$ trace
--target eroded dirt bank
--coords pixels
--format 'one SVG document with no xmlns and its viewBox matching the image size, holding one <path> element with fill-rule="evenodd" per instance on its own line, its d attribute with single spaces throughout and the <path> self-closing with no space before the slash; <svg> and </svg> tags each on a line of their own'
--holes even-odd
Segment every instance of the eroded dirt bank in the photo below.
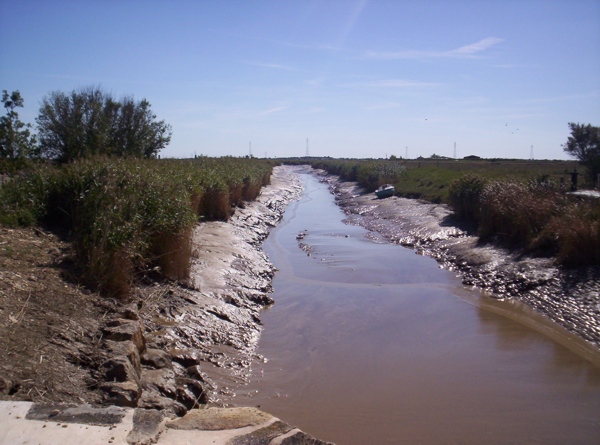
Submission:
<svg viewBox="0 0 600 445">
<path fill-rule="evenodd" d="M 198 225 L 194 234 L 194 247 L 191 280 L 185 285 L 169 282 L 151 282 L 139 285 L 128 301 L 118 301 L 102 297 L 78 285 L 73 278 L 70 245 L 51 233 L 38 229 L 0 229 L 0 399 L 48 402 L 105 404 L 158 409 L 181 415 L 203 403 L 219 401 L 219 394 L 227 391 L 227 387 L 216 387 L 211 377 L 217 374 L 234 382 L 244 378 L 259 337 L 261 308 L 273 302 L 269 295 L 274 268 L 261 249 L 262 242 L 282 216 L 287 204 L 301 194 L 299 178 L 284 167 L 275 167 L 270 186 L 265 187 L 256 201 L 237 209 L 229 222 L 211 222 Z"/>
<path fill-rule="evenodd" d="M 362 226 L 371 231 L 378 232 L 391 242 L 414 248 L 417 253 L 433 257 L 444 267 L 456 272 L 462 279 L 465 285 L 478 287 L 488 291 L 492 297 L 500 299 L 513 298 L 524 302 L 595 346 L 600 348 L 600 266 L 575 269 L 565 269 L 557 267 L 551 258 L 534 258 L 488 245 L 479 245 L 478 239 L 457 226 L 447 206 L 396 197 L 379 200 L 372 194 L 366 194 L 356 183 L 340 181 L 336 176 L 322 174 L 323 180 L 329 183 L 338 203 L 347 215 L 347 223 Z"/>
</svg>

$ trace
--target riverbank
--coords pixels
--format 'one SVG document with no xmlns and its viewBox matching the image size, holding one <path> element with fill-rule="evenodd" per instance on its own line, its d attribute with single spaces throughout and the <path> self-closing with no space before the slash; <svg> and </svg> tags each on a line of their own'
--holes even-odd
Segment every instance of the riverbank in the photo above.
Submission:
<svg viewBox="0 0 600 445">
<path fill-rule="evenodd" d="M 102 405 L 134 408 L 135 416 L 153 412 L 159 413 L 153 423 L 157 428 L 172 416 L 189 416 L 210 405 L 220 406 L 220 395 L 227 393 L 228 387 L 216 387 L 213 377 L 236 384 L 245 379 L 261 330 L 260 312 L 262 308 L 273 303 L 269 294 L 275 269 L 261 249 L 262 242 L 281 217 L 288 203 L 298 197 L 302 188 L 297 176 L 284 167 L 275 167 L 269 186 L 264 186 L 257 200 L 240 204 L 229 222 L 204 222 L 195 227 L 190 280 L 185 284 L 159 279 L 138 284 L 127 300 L 108 299 L 78 285 L 74 278 L 71 245 L 54 234 L 40 229 L 1 229 L 0 234 L 0 399 L 8 402 L 35 402 L 33 406 L 52 407 L 50 418 L 70 409 Z M 278 435 L 295 435 L 298 431 L 288 425 L 277 430 Z M 262 420 L 272 423 L 279 420 L 265 414 Z M 154 429 L 153 441 L 165 429 Z M 303 440 L 316 440 L 302 432 Z"/>
<path fill-rule="evenodd" d="M 411 199 L 395 197 L 379 200 L 372 193 L 366 194 L 355 182 L 343 182 L 336 176 L 324 175 L 323 180 L 329 183 L 339 205 L 348 216 L 347 222 L 380 234 L 390 242 L 412 248 L 418 253 L 435 258 L 441 266 L 455 272 L 462 280 L 465 285 L 484 289 L 492 298 L 503 299 L 511 298 L 524 302 L 596 348 L 600 348 L 600 266 L 570 269 L 557 267 L 552 258 L 530 257 L 519 252 L 479 243 L 477 237 L 460 227 L 447 206 Z"/>
</svg>

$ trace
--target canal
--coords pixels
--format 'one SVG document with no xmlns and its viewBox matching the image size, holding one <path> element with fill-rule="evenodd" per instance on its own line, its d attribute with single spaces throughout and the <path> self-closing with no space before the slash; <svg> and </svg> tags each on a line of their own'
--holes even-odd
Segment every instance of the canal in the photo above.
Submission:
<svg viewBox="0 0 600 445">
<path fill-rule="evenodd" d="M 524 306 L 512 301 L 497 301 L 461 284 L 460 280 L 429 257 L 416 255 L 413 250 L 390 244 L 362 228 L 343 224 L 344 215 L 326 186 L 313 175 L 303 174 L 304 193 L 299 201 L 290 204 L 281 223 L 272 232 L 263 247 L 278 270 L 273 284 L 275 305 L 263 312 L 264 326 L 258 352 L 260 358 L 253 363 L 249 380 L 237 387 L 226 402 L 241 406 L 257 406 L 318 438 L 342 445 L 387 444 L 531 444 L 600 443 L 600 354 L 583 354 L 568 335 Z"/>
</svg>

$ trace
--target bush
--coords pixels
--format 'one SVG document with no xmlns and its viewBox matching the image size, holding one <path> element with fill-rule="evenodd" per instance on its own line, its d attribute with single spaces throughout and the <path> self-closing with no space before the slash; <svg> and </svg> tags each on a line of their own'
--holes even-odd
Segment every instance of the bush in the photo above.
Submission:
<svg viewBox="0 0 600 445">
<path fill-rule="evenodd" d="M 449 204 L 457 217 L 477 226 L 480 220 L 481 196 L 487 182 L 487 180 L 479 176 L 469 173 L 451 183 L 448 194 Z"/>
<path fill-rule="evenodd" d="M 47 208 L 46 202 L 53 178 L 53 169 L 44 165 L 42 165 L 37 168 L 29 171 L 25 174 L 16 176 L 9 182 L 0 188 L 0 224 L 7 226 L 30 226 L 35 224 L 45 216 Z"/>
<path fill-rule="evenodd" d="M 121 297 L 127 295 L 136 275 L 154 269 L 169 279 L 182 280 L 188 278 L 192 246 L 192 229 L 198 220 L 220 219 L 225 221 L 231 216 L 232 206 L 239 204 L 241 199 L 254 199 L 260 192 L 261 186 L 269 181 L 272 165 L 264 161 L 227 158 L 218 159 L 204 158 L 195 161 L 126 159 L 120 158 L 96 157 L 76 161 L 58 168 L 42 165 L 27 174 L 18 177 L 0 189 L 0 223 L 7 225 L 27 225 L 42 224 L 68 232 L 72 235 L 82 282 L 107 294 Z"/>
<path fill-rule="evenodd" d="M 551 239 L 555 242 L 558 262 L 567 266 L 573 266 L 600 265 L 600 206 L 596 203 L 581 202 L 572 204 L 565 209 L 564 213 L 551 219 L 544 230 L 544 237 Z"/>
<path fill-rule="evenodd" d="M 564 196 L 555 188 L 546 184 L 532 181 L 528 183 L 513 181 L 493 181 L 486 185 L 481 195 L 481 213 L 479 229 L 479 235 L 481 239 L 486 240 L 493 239 L 505 245 L 518 247 L 523 246 L 530 248 L 535 246 L 531 243 L 539 237 L 548 221 L 561 213 L 565 205 Z"/>
</svg>

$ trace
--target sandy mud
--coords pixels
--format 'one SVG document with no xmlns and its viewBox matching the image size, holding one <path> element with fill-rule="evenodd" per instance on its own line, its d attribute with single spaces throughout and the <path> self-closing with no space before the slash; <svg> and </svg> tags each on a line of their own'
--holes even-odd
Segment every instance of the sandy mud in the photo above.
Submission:
<svg viewBox="0 0 600 445">
<path fill-rule="evenodd" d="M 281 219 L 288 203 L 299 197 L 302 188 L 298 177 L 285 167 L 275 167 L 270 186 L 264 187 L 257 200 L 237 209 L 230 221 L 204 223 L 197 226 L 194 233 L 194 247 L 189 288 L 169 288 L 160 286 L 148 296 L 140 300 L 139 314 L 145 328 L 147 348 L 166 352 L 171 359 L 173 372 L 177 378 L 192 377 L 202 382 L 205 402 L 220 403 L 220 395 L 230 393 L 226 382 L 236 385 L 245 379 L 259 339 L 261 328 L 260 311 L 274 302 L 269 295 L 275 269 L 261 247 L 271 228 Z M 215 380 L 222 382 L 217 387 Z"/>
<path fill-rule="evenodd" d="M 273 302 L 269 295 L 275 270 L 260 247 L 272 227 L 280 220 L 288 203 L 301 194 L 299 178 L 284 167 L 275 167 L 270 185 L 263 188 L 257 200 L 238 207 L 230 221 L 201 223 L 195 228 L 192 272 L 188 284 L 159 280 L 139 283 L 127 302 L 101 296 L 79 285 L 73 270 L 72 249 L 69 243 L 42 229 L 0 229 L 0 399 L 44 402 L 104 404 L 162 410 L 182 415 L 204 403 L 219 402 L 219 395 L 228 391 L 226 385 L 215 386 L 213 377 L 219 377 L 219 382 L 238 382 L 243 379 L 254 353 L 261 329 L 260 314 L 262 308 Z"/>
<path fill-rule="evenodd" d="M 480 244 L 477 237 L 460 228 L 448 206 L 397 197 L 377 199 L 374 194 L 367 194 L 354 182 L 342 182 L 336 177 L 321 173 L 335 195 L 337 202 L 347 215 L 347 223 L 362 226 L 370 231 L 377 232 L 391 242 L 413 248 L 417 253 L 433 257 L 439 262 L 440 266 L 456 272 L 465 285 L 485 289 L 491 297 L 499 299 L 513 298 L 522 301 L 595 346 L 600 348 L 600 267 L 566 269 L 556 266 L 552 258 L 537 258 L 489 245 Z"/>
</svg>

